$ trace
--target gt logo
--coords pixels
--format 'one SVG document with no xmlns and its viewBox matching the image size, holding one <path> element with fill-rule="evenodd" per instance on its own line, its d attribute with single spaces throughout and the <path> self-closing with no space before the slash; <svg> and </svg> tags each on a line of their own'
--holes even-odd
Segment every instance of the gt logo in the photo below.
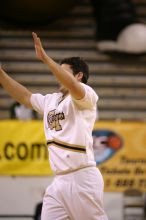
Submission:
<svg viewBox="0 0 146 220">
<path fill-rule="evenodd" d="M 56 129 L 54 130 L 58 131 L 62 130 L 62 126 L 60 124 L 60 120 L 66 119 L 65 118 L 63 111 L 62 113 L 57 113 L 56 115 L 55 110 L 53 110 L 49 112 L 47 117 L 48 125 L 51 130 Z"/>
</svg>

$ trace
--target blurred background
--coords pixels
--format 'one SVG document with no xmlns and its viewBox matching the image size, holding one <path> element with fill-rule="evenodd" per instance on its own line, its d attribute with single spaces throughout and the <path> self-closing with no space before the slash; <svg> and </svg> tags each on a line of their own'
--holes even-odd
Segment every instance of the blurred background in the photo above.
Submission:
<svg viewBox="0 0 146 220">
<path fill-rule="evenodd" d="M 142 220 L 146 219 L 146 102 L 146 0 L 91 0 L 71 1 L 64 0 L 60 1 L 54 0 L 32 0 L 30 1 L 6 0 L 1 3 L 0 14 L 0 61 L 5 70 L 16 80 L 24 85 L 34 93 L 38 92 L 43 94 L 55 92 L 58 88 L 58 84 L 53 76 L 45 65 L 36 59 L 32 37 L 32 31 L 36 32 L 42 39 L 43 45 L 49 55 L 57 62 L 66 57 L 77 56 L 83 57 L 89 65 L 90 71 L 89 85 L 94 89 L 99 96 L 98 108 L 99 116 L 95 126 L 93 134 L 94 138 L 94 146 L 96 161 L 103 174 L 105 181 L 105 196 L 104 198 L 105 208 L 110 220 Z M 33 172 L 34 167 L 39 165 L 37 160 L 32 166 L 33 161 L 27 160 L 27 149 L 38 136 L 38 143 L 44 143 L 43 131 L 41 117 L 35 113 L 30 111 L 17 103 L 0 87 L 0 137 L 1 141 L 0 148 L 0 220 L 13 219 L 38 219 L 35 215 L 37 205 L 41 203 L 43 194 L 45 189 L 51 182 L 53 178 L 52 171 L 40 169 Z M 18 158 L 13 159 L 12 154 L 15 146 Z M 106 139 L 106 145 L 103 146 L 101 139 Z M 41 134 L 34 129 L 40 129 Z M 32 138 L 33 133 L 36 132 L 36 136 Z M 27 144 L 27 139 L 32 140 Z M 9 145 L 9 151 L 7 151 Z"/>
</svg>

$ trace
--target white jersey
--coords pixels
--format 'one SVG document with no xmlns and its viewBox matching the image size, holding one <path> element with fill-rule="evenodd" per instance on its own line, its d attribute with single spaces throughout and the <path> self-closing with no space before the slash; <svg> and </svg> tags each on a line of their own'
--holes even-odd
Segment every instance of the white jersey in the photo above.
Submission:
<svg viewBox="0 0 146 220">
<path fill-rule="evenodd" d="M 85 167 L 91 166 L 96 164 L 94 158 L 93 150 L 92 146 L 93 142 L 92 137 L 92 132 L 96 117 L 97 111 L 97 103 L 98 97 L 92 88 L 82 83 L 85 89 L 85 97 L 80 100 L 76 100 L 69 94 L 62 102 L 62 93 L 57 93 L 49 94 L 44 96 L 40 94 L 32 94 L 31 99 L 31 103 L 34 109 L 39 113 L 44 115 L 44 123 L 45 137 L 46 137 L 49 154 L 49 158 L 51 167 L 55 174 L 60 174 L 69 172 L 78 169 Z"/>
</svg>

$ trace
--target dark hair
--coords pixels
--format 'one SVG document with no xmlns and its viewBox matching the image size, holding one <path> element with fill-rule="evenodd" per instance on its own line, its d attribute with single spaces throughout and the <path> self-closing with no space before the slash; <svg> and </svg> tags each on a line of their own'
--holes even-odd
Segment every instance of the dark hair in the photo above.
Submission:
<svg viewBox="0 0 146 220">
<path fill-rule="evenodd" d="M 74 76 L 75 75 L 79 73 L 80 72 L 84 73 L 83 74 L 82 82 L 85 84 L 87 83 L 89 76 L 89 68 L 87 64 L 82 58 L 78 57 L 69 57 L 71 58 L 66 58 L 61 61 L 60 64 L 66 64 L 70 65 L 70 66 L 73 71 Z"/>
</svg>

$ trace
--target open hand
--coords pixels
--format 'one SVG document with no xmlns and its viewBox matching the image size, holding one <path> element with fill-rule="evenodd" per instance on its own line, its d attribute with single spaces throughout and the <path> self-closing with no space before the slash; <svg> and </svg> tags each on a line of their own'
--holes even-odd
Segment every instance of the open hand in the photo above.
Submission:
<svg viewBox="0 0 146 220">
<path fill-rule="evenodd" d="M 42 46 L 41 40 L 40 39 L 37 35 L 36 33 L 32 32 L 32 37 L 33 35 L 35 49 L 37 58 L 44 62 L 45 64 L 46 62 L 48 57 L 43 47 Z"/>
</svg>

